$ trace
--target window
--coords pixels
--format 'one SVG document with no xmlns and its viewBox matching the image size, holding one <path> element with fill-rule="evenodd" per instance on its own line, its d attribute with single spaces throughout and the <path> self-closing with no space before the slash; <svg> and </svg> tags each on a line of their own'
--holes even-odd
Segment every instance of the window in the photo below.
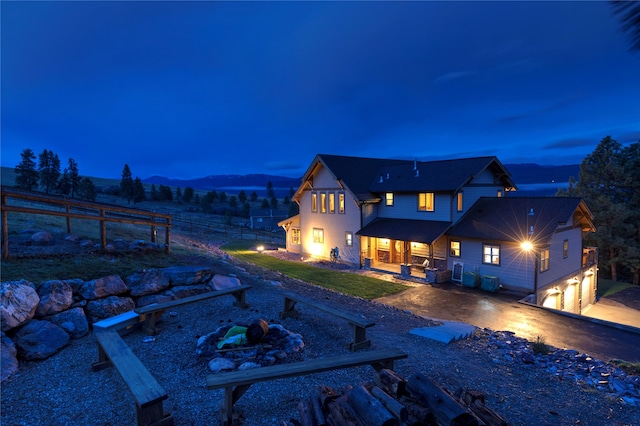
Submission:
<svg viewBox="0 0 640 426">
<path fill-rule="evenodd" d="M 345 236 L 346 240 L 345 239 L 346 246 L 352 246 L 353 244 L 353 233 L 351 232 L 346 232 Z"/>
<path fill-rule="evenodd" d="M 386 206 L 393 206 L 394 202 L 394 197 L 393 193 L 387 193 L 385 194 Z"/>
<path fill-rule="evenodd" d="M 311 196 L 311 211 L 313 212 L 317 212 L 317 195 L 316 193 L 312 193 Z"/>
<path fill-rule="evenodd" d="M 327 211 L 327 205 L 326 201 L 327 201 L 326 193 L 321 193 L 320 196 L 320 205 L 321 213 L 326 213 Z"/>
<path fill-rule="evenodd" d="M 321 228 L 313 228 L 313 242 L 316 243 L 324 243 L 324 230 Z"/>
<path fill-rule="evenodd" d="M 540 273 L 549 269 L 549 248 L 542 248 L 540 252 L 540 263 L 539 267 Z"/>
<path fill-rule="evenodd" d="M 418 211 L 434 211 L 434 193 L 431 192 L 427 193 L 418 193 Z"/>
<path fill-rule="evenodd" d="M 300 245 L 300 229 L 298 228 L 292 228 L 291 233 L 291 243 L 295 245 Z"/>
<path fill-rule="evenodd" d="M 345 213 L 345 194 L 343 193 L 339 193 L 339 213 Z"/>
<path fill-rule="evenodd" d="M 483 263 L 485 264 L 500 265 L 500 245 L 483 244 Z"/>
<path fill-rule="evenodd" d="M 502 197 L 502 190 L 498 190 L 497 193 L 497 197 L 500 198 Z"/>
<path fill-rule="evenodd" d="M 331 192 L 333 193 L 329 193 L 329 213 L 335 213 L 335 193 Z"/>
<path fill-rule="evenodd" d="M 568 240 L 564 240 L 563 243 L 563 257 L 565 260 L 568 256 L 568 248 L 569 250 Z"/>
<path fill-rule="evenodd" d="M 460 257 L 460 251 L 461 245 L 460 241 L 450 241 L 450 256 L 455 257 Z"/>
<path fill-rule="evenodd" d="M 457 211 L 459 212 L 463 210 L 463 196 L 462 192 L 458 192 L 460 193 L 457 193 Z"/>
</svg>

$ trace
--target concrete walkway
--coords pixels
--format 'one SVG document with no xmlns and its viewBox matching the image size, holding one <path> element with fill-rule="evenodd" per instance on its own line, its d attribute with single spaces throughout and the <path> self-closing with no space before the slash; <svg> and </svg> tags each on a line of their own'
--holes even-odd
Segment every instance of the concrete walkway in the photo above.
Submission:
<svg viewBox="0 0 640 426">
<path fill-rule="evenodd" d="M 640 311 L 635 310 L 615 301 L 604 299 L 602 299 L 595 304 L 591 305 L 583 312 L 583 316 L 630 326 L 635 327 L 640 329 Z"/>
</svg>

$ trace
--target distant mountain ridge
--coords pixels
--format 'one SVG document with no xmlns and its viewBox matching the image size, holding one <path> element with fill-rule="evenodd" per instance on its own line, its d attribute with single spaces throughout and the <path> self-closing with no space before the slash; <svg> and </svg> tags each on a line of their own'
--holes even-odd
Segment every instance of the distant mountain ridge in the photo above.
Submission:
<svg viewBox="0 0 640 426">
<path fill-rule="evenodd" d="M 202 178 L 186 179 L 172 179 L 160 176 L 153 176 L 142 180 L 147 184 L 164 185 L 174 187 L 191 187 L 195 189 L 208 191 L 223 188 L 266 188 L 267 182 L 271 182 L 274 188 L 297 189 L 302 179 L 263 174 L 249 174 L 247 175 L 210 175 Z M 522 164 L 504 164 L 512 175 L 512 179 L 517 185 L 526 184 L 567 183 L 570 176 L 577 178 L 581 167 L 577 164 L 571 165 L 547 166 L 530 163 Z"/>
</svg>

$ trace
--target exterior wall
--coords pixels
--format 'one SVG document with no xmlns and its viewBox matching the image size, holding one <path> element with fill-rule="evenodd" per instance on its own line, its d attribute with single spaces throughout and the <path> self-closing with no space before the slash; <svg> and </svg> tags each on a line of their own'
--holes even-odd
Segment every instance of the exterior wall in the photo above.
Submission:
<svg viewBox="0 0 640 426">
<path fill-rule="evenodd" d="M 451 221 L 455 222 L 459 220 L 466 211 L 481 197 L 496 197 L 499 190 L 504 192 L 504 187 L 494 185 L 492 181 L 490 185 L 472 186 L 466 186 L 462 188 L 463 198 L 463 210 L 460 212 L 457 211 L 457 200 L 455 194 L 452 198 L 451 203 Z M 474 184 L 476 181 L 474 178 Z"/>
<path fill-rule="evenodd" d="M 422 220 L 445 221 L 450 221 L 451 213 L 451 194 L 446 193 L 442 194 L 436 193 L 434 197 L 434 211 L 430 212 L 424 211 L 418 211 L 418 197 L 417 193 L 408 194 L 400 193 L 394 193 L 394 206 L 386 206 L 384 198 L 384 194 L 380 194 L 383 199 L 379 204 L 378 216 L 382 218 L 407 219 Z"/>
<path fill-rule="evenodd" d="M 301 237 L 300 254 L 321 258 L 329 259 L 331 248 L 338 247 L 341 261 L 359 265 L 360 259 L 360 240 L 355 234 L 360 228 L 360 212 L 352 194 L 340 188 L 336 181 L 326 169 L 320 167 L 313 176 L 313 189 L 304 189 L 300 201 L 300 223 Z M 324 238 L 322 243 L 314 242 L 314 228 L 322 229 Z M 335 194 L 335 213 L 330 213 L 328 202 L 330 192 Z M 345 206 L 344 213 L 339 213 L 339 193 L 345 193 Z M 327 208 L 325 213 L 321 212 L 321 194 L 327 194 Z M 312 193 L 317 193 L 318 208 L 316 212 L 312 212 Z M 352 233 L 352 246 L 346 246 L 346 232 Z"/>
<path fill-rule="evenodd" d="M 582 250 L 582 231 L 578 228 L 574 228 L 553 234 L 548 246 L 550 251 L 549 256 L 549 270 L 545 271 L 539 273 L 538 282 L 538 289 L 542 289 L 562 278 L 568 275 L 579 273 L 581 268 Z M 563 246 L 564 240 L 568 240 L 568 254 L 567 258 L 563 258 Z"/>
</svg>

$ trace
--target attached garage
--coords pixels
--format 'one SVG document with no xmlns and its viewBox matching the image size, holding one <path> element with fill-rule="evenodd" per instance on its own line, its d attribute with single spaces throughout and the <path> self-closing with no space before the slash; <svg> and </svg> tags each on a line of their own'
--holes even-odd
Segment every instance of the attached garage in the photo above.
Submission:
<svg viewBox="0 0 640 426">
<path fill-rule="evenodd" d="M 576 302 L 576 284 L 569 284 L 565 290 L 563 294 L 563 308 L 562 310 L 566 312 L 577 313 L 576 310 L 577 305 Z"/>
</svg>

